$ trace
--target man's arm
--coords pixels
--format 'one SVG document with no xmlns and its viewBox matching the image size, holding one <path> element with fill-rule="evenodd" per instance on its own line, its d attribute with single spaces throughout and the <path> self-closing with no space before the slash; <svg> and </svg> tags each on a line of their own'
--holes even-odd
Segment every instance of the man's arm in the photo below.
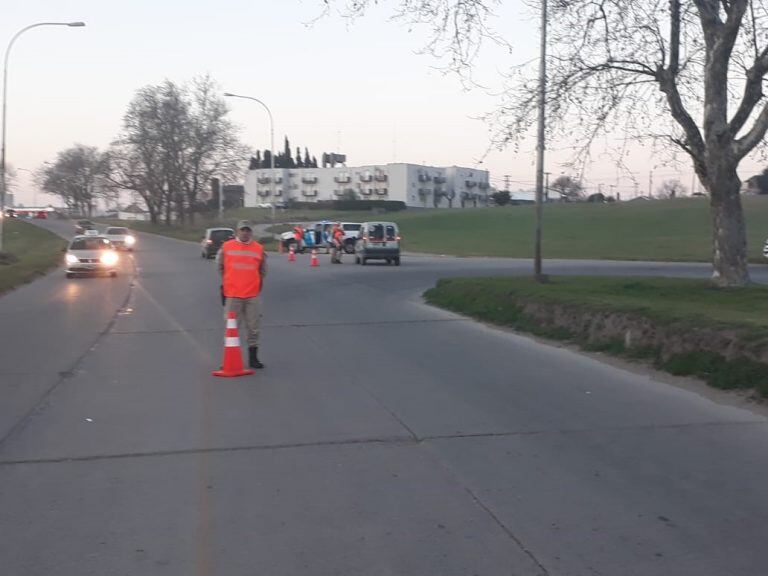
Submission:
<svg viewBox="0 0 768 576">
<path fill-rule="evenodd" d="M 219 274 L 223 276 L 224 269 L 224 265 L 223 250 L 221 249 L 220 248 L 216 255 L 215 259 L 219 273 Z"/>
<path fill-rule="evenodd" d="M 260 273 L 262 280 L 266 277 L 267 273 L 267 256 L 268 256 L 266 252 L 263 252 L 263 257 L 260 264 Z"/>
</svg>

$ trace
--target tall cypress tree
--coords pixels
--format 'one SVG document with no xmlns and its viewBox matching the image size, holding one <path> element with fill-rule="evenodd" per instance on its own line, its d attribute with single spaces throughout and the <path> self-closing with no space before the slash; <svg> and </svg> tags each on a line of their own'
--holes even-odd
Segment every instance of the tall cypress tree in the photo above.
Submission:
<svg viewBox="0 0 768 576">
<path fill-rule="evenodd" d="M 284 145 L 284 150 L 283 154 L 284 158 L 285 168 L 291 168 L 295 166 L 293 159 L 291 155 L 290 144 L 287 136 L 285 136 Z"/>
<path fill-rule="evenodd" d="M 303 168 L 304 164 L 302 160 L 300 149 L 301 148 L 297 147 L 296 163 L 296 167 L 299 168 Z"/>
<path fill-rule="evenodd" d="M 308 148 L 305 147 L 304 165 L 307 167 L 316 167 L 316 165 L 311 165 L 313 164 L 308 151 Z"/>
</svg>

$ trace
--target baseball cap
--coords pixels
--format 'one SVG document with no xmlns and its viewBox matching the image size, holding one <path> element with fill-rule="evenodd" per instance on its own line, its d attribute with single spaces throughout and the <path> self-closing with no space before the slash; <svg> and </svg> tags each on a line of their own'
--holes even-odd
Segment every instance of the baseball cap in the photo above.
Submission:
<svg viewBox="0 0 768 576">
<path fill-rule="evenodd" d="M 239 230 L 245 228 L 252 229 L 253 228 L 251 222 L 247 220 L 240 220 L 237 225 L 237 229 Z"/>
</svg>

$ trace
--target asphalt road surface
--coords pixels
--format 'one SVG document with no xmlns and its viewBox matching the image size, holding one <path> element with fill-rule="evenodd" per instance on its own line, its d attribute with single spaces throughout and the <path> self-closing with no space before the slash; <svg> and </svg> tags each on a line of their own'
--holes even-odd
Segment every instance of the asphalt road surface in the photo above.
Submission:
<svg viewBox="0 0 768 576">
<path fill-rule="evenodd" d="M 330 264 L 328 255 L 313 269 L 305 255 L 292 264 L 273 254 L 264 294 L 265 313 L 260 355 L 267 368 L 250 377 L 218 379 L 211 376 L 222 355 L 223 322 L 214 263 L 202 259 L 194 244 L 142 234 L 136 254 L 124 256 L 119 278 L 66 279 L 60 270 L 0 298 L 0 573 L 10 576 L 207 575 L 352 575 L 765 576 L 768 564 L 768 425 L 763 417 L 569 351 L 489 327 L 422 304 L 420 294 L 442 276 L 529 273 L 529 261 L 405 256 L 402 266 Z M 706 265 L 547 261 L 546 272 L 706 276 Z M 50 220 L 42 225 L 69 235 L 71 223 Z M 753 272 L 765 282 L 765 268 Z"/>
</svg>

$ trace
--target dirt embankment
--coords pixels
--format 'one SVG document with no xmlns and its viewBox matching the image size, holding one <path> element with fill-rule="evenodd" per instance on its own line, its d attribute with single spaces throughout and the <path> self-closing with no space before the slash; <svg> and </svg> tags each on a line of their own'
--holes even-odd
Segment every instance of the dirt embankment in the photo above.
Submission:
<svg viewBox="0 0 768 576">
<path fill-rule="evenodd" d="M 576 338 L 589 344 L 599 344 L 611 342 L 621 342 L 626 349 L 656 349 L 661 358 L 665 360 L 677 355 L 698 352 L 708 352 L 730 360 L 748 359 L 768 365 L 768 338 L 757 338 L 747 330 L 728 327 L 697 326 L 691 323 L 663 323 L 641 315 L 623 312 L 607 311 L 603 312 L 571 305 L 531 300 L 516 300 L 523 314 L 544 328 L 567 330 Z"/>
</svg>

